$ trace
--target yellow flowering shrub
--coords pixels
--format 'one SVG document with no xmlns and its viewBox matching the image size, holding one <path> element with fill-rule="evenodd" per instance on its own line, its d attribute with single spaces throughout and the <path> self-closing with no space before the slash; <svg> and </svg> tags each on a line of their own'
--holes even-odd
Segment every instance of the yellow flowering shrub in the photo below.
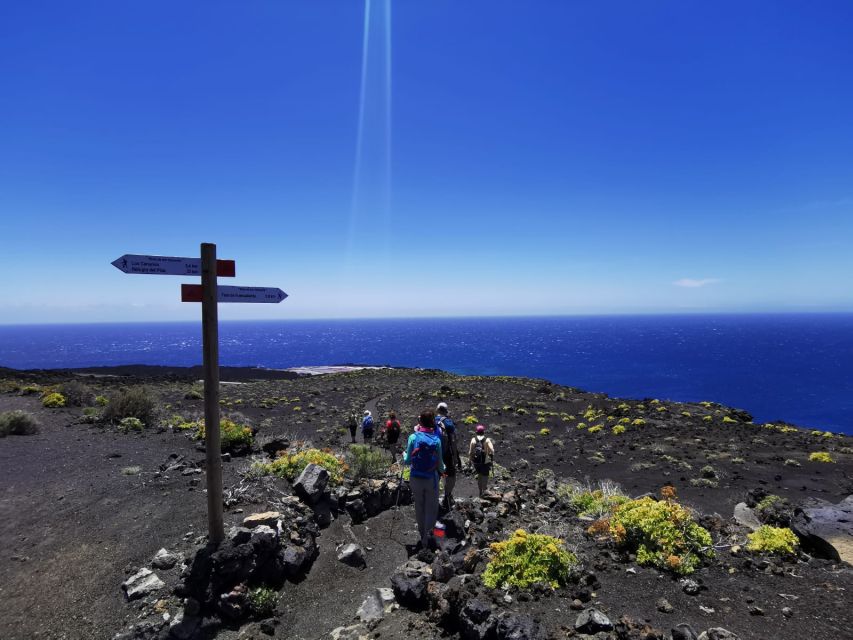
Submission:
<svg viewBox="0 0 853 640">
<path fill-rule="evenodd" d="M 329 472 L 329 483 L 334 486 L 341 483 L 348 468 L 343 458 L 334 454 L 329 450 L 321 450 L 310 448 L 290 453 L 283 450 L 275 460 L 268 463 L 255 463 L 252 469 L 264 475 L 274 475 L 291 480 L 295 480 L 308 464 L 315 464 L 324 468 Z"/>
<path fill-rule="evenodd" d="M 790 528 L 783 528 L 766 525 L 762 525 L 757 530 L 752 533 L 748 534 L 748 542 L 746 547 L 749 551 L 769 553 L 788 554 L 793 554 L 799 545 L 799 541 L 797 537 Z"/>
<path fill-rule="evenodd" d="M 490 588 L 500 588 L 506 585 L 526 588 L 536 583 L 545 583 L 554 588 L 567 584 L 571 567 L 578 563 L 577 557 L 563 548 L 563 541 L 546 535 L 528 533 L 522 529 L 518 529 L 508 540 L 491 544 L 492 557 L 482 576 L 483 584 Z"/>
</svg>

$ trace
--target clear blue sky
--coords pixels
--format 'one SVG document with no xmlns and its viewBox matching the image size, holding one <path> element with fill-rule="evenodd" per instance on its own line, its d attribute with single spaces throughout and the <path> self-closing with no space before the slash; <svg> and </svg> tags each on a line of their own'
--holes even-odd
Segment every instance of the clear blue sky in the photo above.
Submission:
<svg viewBox="0 0 853 640">
<path fill-rule="evenodd" d="M 0 323 L 195 319 L 199 308 L 178 301 L 180 278 L 123 275 L 109 263 L 124 252 L 193 256 L 202 240 L 218 243 L 220 256 L 237 259 L 237 284 L 283 287 L 292 297 L 280 305 L 222 305 L 221 318 L 259 318 L 718 311 L 853 310 L 853 5 L 848 0 L 723 2 L 431 1 L 387 3 L 373 0 L 365 41 L 365 4 L 359 1 L 135 2 L 4 2 L 0 8 L 0 209 L 2 224 Z"/>
</svg>

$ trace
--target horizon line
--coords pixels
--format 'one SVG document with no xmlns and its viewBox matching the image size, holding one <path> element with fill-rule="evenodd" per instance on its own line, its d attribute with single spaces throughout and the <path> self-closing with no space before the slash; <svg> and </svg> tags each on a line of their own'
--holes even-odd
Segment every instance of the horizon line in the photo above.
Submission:
<svg viewBox="0 0 853 640">
<path fill-rule="evenodd" d="M 524 314 L 458 315 L 410 316 L 368 316 L 334 317 L 325 316 L 292 318 L 263 318 L 219 319 L 220 324 L 242 323 L 293 322 L 329 322 L 407 320 L 465 320 L 508 319 L 581 318 L 629 317 L 740 316 L 826 316 L 853 315 L 853 310 L 804 310 L 800 311 L 698 311 L 626 312 L 586 313 Z M 198 319 L 182 319 L 180 320 L 123 320 L 9 323 L 0 322 L 0 327 L 17 327 L 87 325 L 121 325 L 180 324 L 199 323 Z"/>
</svg>

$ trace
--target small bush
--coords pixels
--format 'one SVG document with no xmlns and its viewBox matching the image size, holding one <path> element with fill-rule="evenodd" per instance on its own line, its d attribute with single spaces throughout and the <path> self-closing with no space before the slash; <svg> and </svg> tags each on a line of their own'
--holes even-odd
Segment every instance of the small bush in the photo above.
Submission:
<svg viewBox="0 0 853 640">
<path fill-rule="evenodd" d="M 725 424 L 733 424 L 737 423 L 737 420 L 733 419 L 732 418 L 728 416 L 724 416 L 721 421 Z"/>
<path fill-rule="evenodd" d="M 137 418 L 133 417 L 127 417 L 120 420 L 118 426 L 120 430 L 124 432 L 135 431 L 142 431 L 145 426 L 143 422 Z"/>
<path fill-rule="evenodd" d="M 557 489 L 557 497 L 562 500 L 568 502 L 569 506 L 580 516 L 592 516 L 600 518 L 611 513 L 617 506 L 631 500 L 624 495 L 616 484 L 604 480 L 596 489 L 572 484 L 560 484 Z"/>
<path fill-rule="evenodd" d="M 251 610 L 254 615 L 261 618 L 271 616 L 275 610 L 278 599 L 278 595 L 276 591 L 272 589 L 264 587 L 258 587 L 249 591 L 248 597 Z"/>
<path fill-rule="evenodd" d="M 477 417 L 473 415 L 470 415 L 465 418 L 464 418 L 463 422 L 465 425 L 469 425 L 476 424 L 478 421 Z"/>
<path fill-rule="evenodd" d="M 102 395 L 97 395 L 94 399 L 95 404 L 101 407 L 105 407 L 109 402 L 108 398 L 107 397 Z"/>
<path fill-rule="evenodd" d="M 323 451 L 316 449 L 306 449 L 292 453 L 281 452 L 278 458 L 268 463 L 255 463 L 252 468 L 262 474 L 274 475 L 291 480 L 295 480 L 308 464 L 316 464 L 324 468 L 329 472 L 331 485 L 338 485 L 343 481 L 344 475 L 348 468 L 343 459 L 327 450 Z"/>
<path fill-rule="evenodd" d="M 798 467 L 802 465 L 796 460 L 794 459 L 785 459 L 784 464 L 787 466 Z"/>
<path fill-rule="evenodd" d="M 626 429 L 625 426 L 621 425 L 622 424 L 618 424 L 614 426 L 613 425 L 612 432 L 614 435 L 619 435 L 625 433 Z"/>
<path fill-rule="evenodd" d="M 0 437 L 4 437 L 8 435 L 31 435 L 38 432 L 38 422 L 32 415 L 23 411 L 18 410 L 14 411 L 0 413 Z"/>
<path fill-rule="evenodd" d="M 73 380 L 62 385 L 61 392 L 65 397 L 67 405 L 80 407 L 92 405 L 94 399 L 94 394 L 91 388 L 79 381 Z"/>
<path fill-rule="evenodd" d="M 700 565 L 703 558 L 713 557 L 710 533 L 694 522 L 690 513 L 673 499 L 657 501 L 649 496 L 626 502 L 617 506 L 609 522 L 609 533 L 616 544 L 635 553 L 639 564 L 650 565 L 682 575 L 693 573 Z"/>
<path fill-rule="evenodd" d="M 238 423 L 228 418 L 220 418 L 220 446 L 222 450 L 236 450 L 245 447 L 251 447 L 254 440 L 254 436 L 251 428 L 247 425 Z M 200 440 L 204 439 L 206 434 L 204 421 L 203 419 L 196 422 L 196 438 Z M 179 425 L 178 429 L 184 426 Z"/>
<path fill-rule="evenodd" d="M 599 424 L 591 427 L 588 430 L 589 433 L 597 433 L 603 430 L 603 425 Z"/>
<path fill-rule="evenodd" d="M 814 452 L 809 455 L 809 460 L 813 462 L 830 463 L 834 463 L 835 461 L 828 452 Z"/>
<path fill-rule="evenodd" d="M 748 534 L 748 542 L 746 547 L 749 551 L 767 553 L 771 553 L 787 555 L 794 554 L 800 542 L 791 529 L 766 525 L 762 525 L 755 532 Z"/>
<path fill-rule="evenodd" d="M 124 418 L 133 417 L 143 422 L 145 426 L 152 427 L 156 425 L 157 407 L 154 397 L 143 387 L 133 387 L 128 389 L 124 389 L 113 395 L 109 399 L 103 414 L 105 420 L 113 424 L 118 423 Z"/>
<path fill-rule="evenodd" d="M 548 584 L 555 589 L 568 583 L 571 567 L 578 563 L 577 557 L 563 548 L 563 541 L 547 535 L 530 534 L 520 528 L 506 541 L 491 544 L 492 558 L 482 576 L 483 584 L 490 588 L 500 588 L 506 585 L 514 586 L 524 589 L 536 583 Z"/>
<path fill-rule="evenodd" d="M 66 406 L 66 399 L 61 393 L 53 392 L 49 393 L 42 398 L 42 405 L 47 408 L 60 408 Z"/>
<path fill-rule="evenodd" d="M 348 458 L 349 460 L 349 473 L 354 479 L 367 478 L 379 478 L 384 477 L 390 467 L 388 460 L 381 450 L 370 446 L 358 444 L 350 445 Z"/>
<path fill-rule="evenodd" d="M 543 428 L 539 430 L 539 435 L 544 437 L 550 435 L 550 429 L 546 428 Z"/>
<path fill-rule="evenodd" d="M 41 387 L 37 385 L 25 385 L 20 391 L 21 395 L 32 395 L 39 394 L 43 391 Z"/>
</svg>

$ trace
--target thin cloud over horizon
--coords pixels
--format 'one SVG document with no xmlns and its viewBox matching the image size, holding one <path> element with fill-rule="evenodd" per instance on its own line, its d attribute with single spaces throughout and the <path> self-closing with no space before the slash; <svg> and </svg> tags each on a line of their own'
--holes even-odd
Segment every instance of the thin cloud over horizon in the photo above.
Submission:
<svg viewBox="0 0 853 640">
<path fill-rule="evenodd" d="M 707 278 L 701 279 L 684 278 L 674 281 L 673 285 L 686 288 L 700 288 L 711 284 L 715 284 L 722 281 L 718 278 Z"/>
</svg>

